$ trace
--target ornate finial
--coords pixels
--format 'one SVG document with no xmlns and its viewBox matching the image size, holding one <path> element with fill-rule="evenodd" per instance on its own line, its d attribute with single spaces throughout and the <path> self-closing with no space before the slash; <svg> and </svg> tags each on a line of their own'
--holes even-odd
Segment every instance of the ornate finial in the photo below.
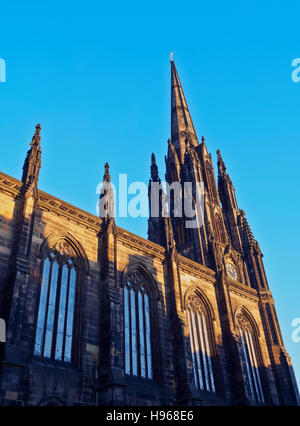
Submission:
<svg viewBox="0 0 300 426">
<path fill-rule="evenodd" d="M 154 153 L 152 153 L 151 158 L 151 168 L 150 166 L 151 174 L 151 180 L 154 182 L 160 182 L 160 180 L 158 172 L 158 168 L 156 162 L 156 161 Z"/>
<path fill-rule="evenodd" d="M 109 172 L 109 164 L 110 163 L 106 162 L 104 168 L 105 166 L 104 178 L 103 176 L 103 181 L 110 182 L 111 180 L 111 178 Z"/>
<path fill-rule="evenodd" d="M 173 60 L 173 56 L 175 52 L 174 50 L 174 52 L 170 52 L 170 57 L 168 58 L 172 61 L 175 61 Z"/>
<path fill-rule="evenodd" d="M 244 234 L 244 237 L 247 241 L 250 246 L 253 246 L 255 243 L 254 237 L 252 231 L 245 215 L 245 211 L 240 209 L 239 211 L 241 218 L 243 234 Z"/>
<path fill-rule="evenodd" d="M 201 140 L 204 144 L 205 142 L 205 137 L 203 136 L 202 135 Z"/>
<path fill-rule="evenodd" d="M 107 161 L 104 166 L 105 169 L 103 178 L 103 182 L 102 187 L 100 192 L 99 209 L 99 217 L 103 217 L 106 222 L 109 218 L 114 217 L 114 199 L 113 186 L 111 183 L 111 179 L 109 171 L 109 164 Z"/>
<path fill-rule="evenodd" d="M 36 130 L 35 131 L 34 135 L 30 144 L 31 147 L 35 147 L 40 145 L 41 136 L 40 138 L 41 125 L 38 123 L 35 127 Z"/>
<path fill-rule="evenodd" d="M 225 164 L 222 157 L 220 150 L 218 148 L 217 153 L 218 161 L 218 165 L 222 165 L 222 169 L 225 171 L 226 169 Z"/>
<path fill-rule="evenodd" d="M 230 178 L 228 174 L 226 172 L 226 167 L 220 151 L 221 150 L 217 150 L 218 163 L 217 161 L 219 176 L 221 176 L 225 179 L 226 179 L 231 183 L 232 183 Z"/>
<path fill-rule="evenodd" d="M 37 184 L 41 165 L 41 151 L 40 144 L 41 138 L 40 134 L 41 126 L 39 123 L 35 126 L 35 132 L 33 136 L 32 140 L 30 144 L 30 148 L 27 153 L 23 167 L 22 181 L 24 185 L 23 186 L 22 190 L 24 194 L 27 192 L 28 188 L 32 186 L 33 183 Z"/>
</svg>

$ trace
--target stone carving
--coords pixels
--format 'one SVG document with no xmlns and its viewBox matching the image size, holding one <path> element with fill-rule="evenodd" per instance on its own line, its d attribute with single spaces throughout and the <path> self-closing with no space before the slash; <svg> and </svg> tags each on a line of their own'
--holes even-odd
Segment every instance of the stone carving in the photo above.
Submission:
<svg viewBox="0 0 300 426">
<path fill-rule="evenodd" d="M 238 313 L 237 316 L 237 323 L 241 329 L 247 330 L 251 332 L 252 330 L 252 329 L 251 325 L 249 321 L 243 313 Z"/>
<path fill-rule="evenodd" d="M 60 241 L 56 243 L 54 247 L 54 250 L 64 256 L 69 257 L 74 257 L 75 255 L 74 251 L 67 241 Z"/>
<path fill-rule="evenodd" d="M 139 285 L 142 281 L 143 283 L 144 279 L 143 276 L 141 272 L 137 270 L 132 270 L 134 271 L 129 272 L 127 276 L 127 281 L 128 281 L 133 285 Z"/>
<path fill-rule="evenodd" d="M 198 311 L 202 313 L 204 313 L 204 309 L 203 304 L 199 297 L 195 296 L 196 295 L 191 295 L 188 300 L 188 308 L 193 311 L 195 312 Z"/>
</svg>

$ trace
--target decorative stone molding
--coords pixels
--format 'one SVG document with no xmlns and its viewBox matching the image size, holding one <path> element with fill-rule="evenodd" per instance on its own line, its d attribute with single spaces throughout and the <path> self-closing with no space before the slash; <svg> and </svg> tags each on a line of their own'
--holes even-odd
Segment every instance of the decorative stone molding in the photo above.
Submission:
<svg viewBox="0 0 300 426">
<path fill-rule="evenodd" d="M 134 271 L 130 271 L 127 276 L 127 280 L 131 282 L 130 283 L 134 285 L 139 285 L 142 281 L 143 283 L 143 276 L 139 270 L 132 270 Z"/>
<path fill-rule="evenodd" d="M 89 213 L 44 192 L 39 190 L 39 207 L 45 210 L 54 212 L 60 216 L 63 216 L 75 222 L 88 228 L 94 229 L 98 233 L 99 233 L 102 220 L 96 216 Z"/>
<path fill-rule="evenodd" d="M 206 312 L 205 311 L 203 304 L 201 300 L 198 296 L 194 295 L 191 295 L 188 300 L 187 307 L 191 310 L 195 312 L 198 311 L 202 313 Z"/>
<path fill-rule="evenodd" d="M 230 292 L 238 295 L 252 301 L 257 302 L 259 301 L 259 298 L 256 289 L 251 288 L 230 279 L 229 280 L 228 286 Z"/>
<path fill-rule="evenodd" d="M 38 191 L 39 199 L 39 207 L 43 210 L 50 211 L 55 213 L 60 216 L 63 216 L 78 223 L 86 228 L 91 228 L 98 232 L 99 232 L 102 220 L 96 216 L 91 214 L 55 197 L 40 190 Z M 0 172 L 0 192 L 4 192 L 13 197 L 16 198 L 21 195 L 22 186 L 23 186 L 22 182 L 10 176 Z"/>
<path fill-rule="evenodd" d="M 71 246 L 69 245 L 67 241 L 64 240 L 62 241 L 57 242 L 53 248 L 55 251 L 66 257 L 75 257 L 75 253 Z"/>
<path fill-rule="evenodd" d="M 254 333 L 257 338 L 260 338 L 260 331 L 257 323 L 250 311 L 243 305 L 239 305 L 235 307 L 234 312 L 234 327 L 237 333 L 238 331 L 238 326 L 241 328 L 249 330 Z"/>
<path fill-rule="evenodd" d="M 216 282 L 216 275 L 214 271 L 191 260 L 182 256 L 183 255 L 178 255 L 179 263 L 179 269 L 187 273 L 196 277 L 201 278 L 213 284 Z"/>
<path fill-rule="evenodd" d="M 239 327 L 250 332 L 251 332 L 252 329 L 251 325 L 249 321 L 246 317 L 242 312 L 239 312 L 236 317 L 236 320 Z"/>
<path fill-rule="evenodd" d="M 201 288 L 197 285 L 193 285 L 186 290 L 183 300 L 183 307 L 185 311 L 189 306 L 190 300 L 194 300 L 195 299 L 199 301 L 198 303 L 201 304 L 202 308 L 203 311 L 209 313 L 210 317 L 214 322 L 216 318 L 215 315 L 214 310 L 209 299 L 208 299 L 203 290 L 203 288 Z"/>
<path fill-rule="evenodd" d="M 22 188 L 22 182 L 12 177 L 1 172 L 0 173 L 0 191 L 12 196 L 15 198 L 19 195 Z"/>
<path fill-rule="evenodd" d="M 165 249 L 157 244 L 137 236 L 126 231 L 121 228 L 117 227 L 117 240 L 127 247 L 135 249 L 147 255 L 148 256 L 157 257 L 164 260 L 165 254 Z"/>
</svg>

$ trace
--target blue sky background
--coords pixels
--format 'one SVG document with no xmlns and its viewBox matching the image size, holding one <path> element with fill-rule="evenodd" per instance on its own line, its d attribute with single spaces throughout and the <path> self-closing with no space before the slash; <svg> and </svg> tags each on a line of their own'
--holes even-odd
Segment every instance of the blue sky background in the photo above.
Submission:
<svg viewBox="0 0 300 426">
<path fill-rule="evenodd" d="M 53 1 L 49 2 L 19 1 L 2 3 L 0 13 L 0 57 L 5 59 L 7 66 L 7 82 L 0 85 L 0 170 L 20 179 L 25 155 L 37 121 L 42 124 L 42 166 L 39 185 L 41 189 L 95 214 L 96 187 L 103 175 L 104 162 L 109 161 L 113 179 L 120 173 L 128 173 L 128 181 L 148 181 L 151 151 L 156 154 L 162 177 L 164 173 L 164 157 L 170 132 L 170 75 L 169 52 L 175 50 L 175 61 L 199 138 L 203 135 L 214 158 L 219 147 L 235 186 L 239 207 L 244 209 L 255 236 L 261 244 L 270 286 L 274 296 L 286 347 L 293 360 L 297 377 L 300 384 L 300 344 L 292 341 L 292 319 L 300 317 L 299 250 L 300 231 L 299 227 L 300 85 L 291 81 L 291 60 L 300 56 L 299 27 L 300 6 L 298 1 L 195 1 L 107 2 L 86 0 L 85 2 Z M 116 219 L 119 225 L 146 238 L 146 219 Z"/>
</svg>

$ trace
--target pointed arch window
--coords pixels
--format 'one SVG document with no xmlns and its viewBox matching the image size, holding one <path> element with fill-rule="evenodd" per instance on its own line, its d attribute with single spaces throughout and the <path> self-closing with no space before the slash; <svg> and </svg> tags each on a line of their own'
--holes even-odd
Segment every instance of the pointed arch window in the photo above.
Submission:
<svg viewBox="0 0 300 426">
<path fill-rule="evenodd" d="M 71 248 L 66 244 L 62 243 L 51 251 L 44 260 L 38 313 L 34 349 L 34 354 L 41 357 L 50 358 L 66 362 L 72 362 L 73 329 L 76 291 L 76 279 L 77 281 L 76 266 L 72 255 Z"/>
<path fill-rule="evenodd" d="M 251 399 L 260 403 L 264 403 L 264 397 L 261 382 L 259 370 L 258 357 L 258 348 L 255 340 L 255 336 L 252 325 L 244 313 L 240 312 L 237 316 L 237 325 L 239 333 L 240 341 L 240 356 L 246 392 L 247 396 Z"/>
<path fill-rule="evenodd" d="M 188 301 L 187 311 L 192 359 L 195 386 L 200 389 L 212 392 L 216 392 L 212 358 L 212 349 L 211 340 L 212 338 L 209 327 L 210 319 L 208 314 L 201 300 L 198 296 L 191 296 Z"/>
<path fill-rule="evenodd" d="M 124 323 L 125 357 L 125 374 L 149 379 L 153 379 L 152 354 L 152 330 L 150 306 L 150 298 L 147 289 L 147 283 L 142 274 L 138 271 L 132 271 L 128 276 L 124 288 Z"/>
</svg>

